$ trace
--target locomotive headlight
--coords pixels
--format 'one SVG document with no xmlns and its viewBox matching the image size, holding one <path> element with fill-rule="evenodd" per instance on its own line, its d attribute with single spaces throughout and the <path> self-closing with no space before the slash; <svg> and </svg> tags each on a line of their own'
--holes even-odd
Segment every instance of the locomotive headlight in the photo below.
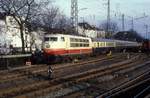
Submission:
<svg viewBox="0 0 150 98">
<path fill-rule="evenodd" d="M 50 45 L 48 44 L 44 45 L 47 47 L 45 48 L 50 48 Z"/>
</svg>

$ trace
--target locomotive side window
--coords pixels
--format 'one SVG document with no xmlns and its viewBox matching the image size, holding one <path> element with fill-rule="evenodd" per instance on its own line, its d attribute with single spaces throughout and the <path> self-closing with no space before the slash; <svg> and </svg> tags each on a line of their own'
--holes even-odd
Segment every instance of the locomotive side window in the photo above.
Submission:
<svg viewBox="0 0 150 98">
<path fill-rule="evenodd" d="M 89 44 L 79 43 L 70 43 L 70 46 L 73 47 L 89 47 Z"/>
<path fill-rule="evenodd" d="M 75 44 L 71 43 L 70 45 L 71 47 L 75 47 Z"/>
<path fill-rule="evenodd" d="M 74 38 L 70 38 L 70 46 L 73 47 L 89 47 L 89 40 L 87 39 Z"/>
<path fill-rule="evenodd" d="M 72 38 L 70 38 L 70 41 L 73 42 L 89 42 L 89 40 L 85 39 Z"/>
<path fill-rule="evenodd" d="M 85 42 L 89 42 L 89 40 L 85 40 Z"/>
<path fill-rule="evenodd" d="M 85 44 L 85 47 L 89 47 L 89 44 Z"/>
<path fill-rule="evenodd" d="M 75 39 L 75 42 L 78 42 L 78 39 Z"/>
</svg>

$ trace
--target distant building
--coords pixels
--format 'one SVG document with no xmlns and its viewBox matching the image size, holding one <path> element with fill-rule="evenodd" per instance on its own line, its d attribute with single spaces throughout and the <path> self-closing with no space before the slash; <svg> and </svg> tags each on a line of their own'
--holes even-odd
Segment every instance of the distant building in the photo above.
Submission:
<svg viewBox="0 0 150 98">
<path fill-rule="evenodd" d="M 85 22 L 86 23 L 79 23 L 78 26 L 78 30 L 79 34 L 85 36 L 93 38 L 101 37 L 99 38 L 105 38 L 105 31 L 98 28 L 94 26 L 92 26 Z"/>
<path fill-rule="evenodd" d="M 11 44 L 15 49 L 17 49 L 19 51 L 21 51 L 22 44 L 21 40 L 20 29 L 18 24 L 12 16 L 8 16 L 4 14 L 0 13 L 1 14 L 3 15 L 0 15 L 0 33 L 1 31 L 0 36 L 0 45 L 3 46 L 8 47 L 8 49 Z M 32 45 L 31 49 L 32 48 L 34 49 L 36 48 L 40 48 L 41 50 L 42 39 L 38 36 L 40 36 L 40 33 L 38 33 L 43 31 L 40 31 L 40 30 L 36 32 L 34 31 L 30 33 L 29 33 L 27 28 L 24 28 L 23 33 L 24 33 L 25 45 L 25 49 L 26 51 L 30 51 L 30 46 Z M 36 44 L 38 45 L 35 45 Z"/>
</svg>

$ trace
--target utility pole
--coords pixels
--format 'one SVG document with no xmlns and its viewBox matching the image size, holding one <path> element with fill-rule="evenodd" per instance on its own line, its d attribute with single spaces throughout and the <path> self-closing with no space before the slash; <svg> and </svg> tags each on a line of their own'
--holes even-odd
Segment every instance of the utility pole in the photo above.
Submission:
<svg viewBox="0 0 150 98">
<path fill-rule="evenodd" d="M 107 14 L 107 33 L 110 33 L 110 0 L 108 0 L 107 5 L 108 3 Z M 112 34 L 109 35 L 112 36 Z"/>
<path fill-rule="evenodd" d="M 144 25 L 146 34 L 146 38 L 148 39 L 148 25 Z"/>
<path fill-rule="evenodd" d="M 131 30 L 134 30 L 134 18 L 132 16 L 131 25 Z"/>
<path fill-rule="evenodd" d="M 134 21 L 137 20 L 142 19 L 147 17 L 149 16 L 143 15 L 145 16 L 135 18 L 130 16 L 127 16 L 131 18 L 131 30 L 134 30 Z"/>
<path fill-rule="evenodd" d="M 78 33 L 78 0 L 71 0 L 71 23 L 73 31 L 73 32 Z"/>
<path fill-rule="evenodd" d="M 125 16 L 126 15 L 122 14 L 122 31 L 125 31 Z"/>
</svg>

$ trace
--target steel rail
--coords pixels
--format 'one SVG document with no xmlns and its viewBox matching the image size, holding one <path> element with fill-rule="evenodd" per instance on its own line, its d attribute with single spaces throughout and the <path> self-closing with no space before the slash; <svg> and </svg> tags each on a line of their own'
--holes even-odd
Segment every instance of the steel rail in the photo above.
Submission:
<svg viewBox="0 0 150 98">
<path fill-rule="evenodd" d="M 54 87 L 54 85 L 51 87 L 44 88 L 41 92 L 41 90 L 38 91 L 38 90 L 33 93 L 31 91 L 30 95 L 29 93 L 30 97 L 34 95 L 38 96 L 39 95 L 50 91 L 54 88 L 60 87 L 58 88 L 63 87 L 64 83 L 66 84 L 67 83 L 79 82 L 84 81 L 87 79 L 92 78 L 93 78 L 93 76 L 89 77 L 89 74 L 92 73 L 93 73 L 93 71 L 89 70 L 91 71 L 89 72 L 84 73 L 72 76 L 72 75 L 69 77 L 62 78 L 60 79 L 55 79 L 51 81 L 55 81 L 53 82 L 58 83 L 61 81 L 61 84 L 55 85 Z M 105 72 L 103 72 L 98 75 L 94 72 L 96 74 L 96 76 L 108 74 Z M 122 63 L 120 63 L 120 66 L 126 63 L 130 63 L 125 61 Z M 130 62 L 134 60 L 132 59 L 136 59 L 134 58 L 133 58 L 129 60 Z M 118 66 L 116 65 L 117 66 L 114 65 L 113 67 L 118 67 L 119 65 Z M 85 79 L 85 75 L 86 73 L 87 78 Z M 64 82 L 68 80 L 70 82 Z M 109 73 L 111 72 L 110 70 Z M 23 96 L 20 97 L 21 98 Z M 18 97 L 19 98 L 19 95 Z"/>
<path fill-rule="evenodd" d="M 132 88 L 132 86 L 130 86 L 131 84 L 135 83 L 138 80 L 142 79 L 143 77 L 145 77 L 146 75 L 149 75 L 150 71 L 147 71 L 147 72 L 143 73 L 142 74 L 134 79 L 133 79 L 123 84 L 122 84 L 119 86 L 110 90 L 108 92 L 106 92 L 98 96 L 96 98 L 106 98 L 107 96 L 108 98 L 112 96 L 120 93 L 123 92 L 129 89 L 129 88 Z M 149 79 L 147 79 L 146 81 L 149 81 Z M 126 88 L 127 86 L 128 88 Z M 128 87 L 129 86 L 129 87 Z"/>
</svg>

